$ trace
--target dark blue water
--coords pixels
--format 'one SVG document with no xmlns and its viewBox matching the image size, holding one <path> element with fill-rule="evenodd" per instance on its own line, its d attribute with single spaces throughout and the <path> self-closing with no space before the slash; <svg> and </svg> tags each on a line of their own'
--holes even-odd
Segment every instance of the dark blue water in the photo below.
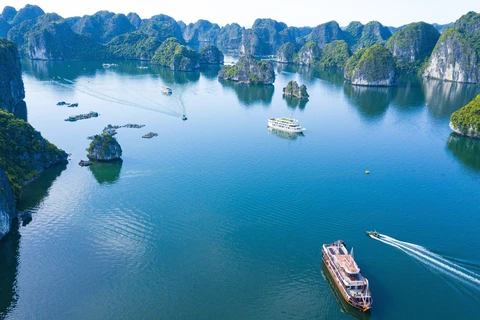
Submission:
<svg viewBox="0 0 480 320">
<path fill-rule="evenodd" d="M 397 239 L 418 245 L 480 275 L 480 227 L 478 221 L 480 190 L 480 142 L 452 135 L 448 125 L 450 115 L 480 92 L 480 87 L 403 77 L 398 88 L 364 88 L 345 85 L 340 72 L 277 66 L 278 76 L 274 86 L 251 86 L 217 81 L 215 67 L 191 73 L 175 73 L 163 68 L 138 69 L 139 63 L 121 63 L 120 67 L 104 70 L 100 63 L 51 63 L 27 61 L 23 63 L 29 122 L 52 142 L 73 155 L 67 168 L 54 168 L 25 190 L 18 209 L 32 214 L 32 222 L 21 225 L 0 243 L 0 316 L 9 319 L 115 318 L 122 319 L 346 319 L 350 318 L 393 319 L 472 319 L 478 317 L 480 286 L 469 278 L 452 276 L 423 262 L 392 246 L 366 237 L 364 231 L 373 229 Z M 355 248 L 355 259 L 370 282 L 374 301 L 371 313 L 361 315 L 346 307 L 334 294 L 321 263 L 321 245 L 342 239 Z M 101 131 L 106 124 L 145 123 L 142 129 L 120 129 L 117 137 L 123 151 L 123 162 L 82 168 L 76 164 L 86 156 L 87 137 Z M 267 118 L 294 115 L 307 130 L 302 137 L 268 132 Z M 282 98 L 282 89 L 290 79 L 306 84 L 311 98 L 306 104 Z M 63 121 L 67 116 L 91 111 L 100 112 L 100 117 L 73 123 Z M 80 103 L 77 109 L 55 106 L 61 100 Z M 173 96 L 163 96 L 159 90 L 163 84 L 173 88 Z M 151 130 L 160 135 L 150 140 L 140 137 Z"/>
</svg>

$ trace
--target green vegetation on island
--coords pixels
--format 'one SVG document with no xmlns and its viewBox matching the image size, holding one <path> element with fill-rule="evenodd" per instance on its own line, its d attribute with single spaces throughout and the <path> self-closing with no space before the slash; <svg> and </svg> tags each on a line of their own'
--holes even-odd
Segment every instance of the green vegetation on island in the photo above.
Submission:
<svg viewBox="0 0 480 320">
<path fill-rule="evenodd" d="M 200 50 L 199 54 L 200 58 L 199 63 L 202 64 L 223 64 L 224 62 L 224 56 L 223 54 L 216 46 L 212 45 L 207 45 Z"/>
<path fill-rule="evenodd" d="M 440 36 L 439 32 L 431 25 L 423 22 L 419 22 L 410 24 L 398 31 L 387 41 L 386 45 L 393 55 L 399 70 L 409 73 L 414 73 L 420 71 L 430 56 Z"/>
<path fill-rule="evenodd" d="M 240 58 L 236 64 L 232 66 L 223 66 L 219 73 L 218 77 L 222 79 L 236 81 L 244 83 L 259 84 L 272 84 L 275 80 L 275 73 L 273 67 L 273 63 L 270 61 L 262 61 L 256 60 L 252 55 L 248 55 Z"/>
<path fill-rule="evenodd" d="M 139 31 L 136 31 L 119 36 L 115 38 L 111 41 L 107 45 L 109 53 L 114 57 L 120 59 L 128 59 L 143 60 L 150 61 L 161 44 L 161 43 L 157 38 L 151 37 L 144 33 Z"/>
<path fill-rule="evenodd" d="M 319 61 L 314 65 L 324 68 L 344 68 L 348 60 L 352 55 L 349 48 L 347 43 L 343 40 L 337 40 L 328 44 L 323 47 Z"/>
<path fill-rule="evenodd" d="M 282 63 L 293 63 L 296 52 L 296 48 L 294 44 L 290 42 L 288 42 L 284 44 L 277 50 L 277 60 L 275 61 Z"/>
<path fill-rule="evenodd" d="M 156 64 L 162 66 L 168 67 L 172 70 L 185 71 L 192 71 L 200 67 L 199 63 L 200 57 L 198 53 L 180 44 L 178 40 L 174 38 L 170 38 L 165 40 L 156 51 L 151 61 L 152 64 Z"/>
<path fill-rule="evenodd" d="M 456 111 L 451 115 L 450 122 L 450 128 L 457 133 L 463 135 L 473 138 L 480 138 L 480 95 L 477 95 L 472 101 L 465 106 L 460 109 Z"/>
<path fill-rule="evenodd" d="M 307 100 L 309 98 L 309 94 L 307 93 L 307 89 L 305 85 L 303 83 L 300 87 L 296 81 L 289 81 L 287 85 L 283 90 L 283 95 L 289 97 L 295 97 L 295 98 Z"/>
<path fill-rule="evenodd" d="M 121 147 L 115 137 L 109 133 L 105 133 L 107 132 L 95 136 L 87 149 L 88 152 L 87 157 L 91 160 L 95 161 L 104 162 L 119 160 L 122 155 L 122 151 Z"/>
<path fill-rule="evenodd" d="M 46 168 L 54 164 L 67 160 L 67 154 L 45 139 L 28 123 L 23 120 L 15 118 L 12 114 L 0 110 L 0 167 L 4 169 L 9 179 L 15 197 L 18 197 L 21 189 L 27 182 L 35 178 Z"/>
<path fill-rule="evenodd" d="M 395 84 L 397 75 L 395 63 L 392 55 L 388 49 L 381 45 L 377 44 L 369 48 L 360 50 L 356 53 L 347 61 L 344 72 L 345 79 L 355 85 L 374 86 L 391 86 Z"/>
</svg>

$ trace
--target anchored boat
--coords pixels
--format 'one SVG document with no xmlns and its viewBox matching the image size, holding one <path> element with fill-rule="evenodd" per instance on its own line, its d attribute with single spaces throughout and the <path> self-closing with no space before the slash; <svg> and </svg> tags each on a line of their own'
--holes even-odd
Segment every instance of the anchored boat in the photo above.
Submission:
<svg viewBox="0 0 480 320">
<path fill-rule="evenodd" d="M 322 248 L 323 260 L 326 267 L 333 279 L 335 285 L 345 301 L 350 305 L 364 312 L 371 308 L 372 300 L 371 293 L 369 289 L 369 283 L 360 270 L 353 257 L 353 247 L 350 254 L 349 254 L 345 246 L 345 241 L 339 240 L 329 244 L 324 244 Z"/>
<path fill-rule="evenodd" d="M 306 129 L 301 127 L 296 119 L 281 117 L 283 118 L 270 118 L 268 121 L 268 127 L 274 128 L 283 131 L 295 133 L 300 133 L 306 130 Z"/>
</svg>

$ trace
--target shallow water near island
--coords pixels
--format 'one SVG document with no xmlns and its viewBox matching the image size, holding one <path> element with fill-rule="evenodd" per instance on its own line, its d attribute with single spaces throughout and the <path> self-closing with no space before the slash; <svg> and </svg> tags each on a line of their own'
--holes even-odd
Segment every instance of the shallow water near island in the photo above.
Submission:
<svg viewBox="0 0 480 320">
<path fill-rule="evenodd" d="M 103 69 L 101 62 L 23 62 L 29 122 L 53 143 L 72 154 L 68 167 L 53 167 L 25 189 L 17 207 L 33 220 L 21 222 L 0 244 L 0 318 L 13 319 L 115 318 L 120 319 L 356 319 L 470 319 L 478 317 L 479 289 L 426 264 L 400 248 L 365 237 L 365 231 L 375 229 L 385 235 L 423 249 L 475 274 L 480 274 L 478 207 L 480 196 L 480 142 L 451 134 L 448 123 L 451 114 L 480 93 L 480 87 L 406 77 L 401 78 L 398 88 L 369 88 L 346 85 L 340 72 L 276 65 L 277 79 L 274 86 L 251 86 L 217 80 L 216 66 L 189 73 L 172 72 L 163 68 L 138 69 L 141 63 L 121 62 L 118 68 Z M 355 248 L 355 259 L 370 282 L 374 302 L 371 312 L 362 315 L 344 305 L 333 290 L 321 262 L 321 245 L 341 239 Z M 80 168 L 77 163 L 86 156 L 87 137 L 100 132 L 107 124 L 122 125 L 129 123 L 146 124 L 142 129 L 119 128 L 117 138 L 123 148 L 123 161 Z M 304 135 L 290 135 L 266 129 L 268 117 L 293 116 L 307 129 Z M 311 98 L 307 103 L 282 98 L 282 89 L 290 79 L 306 84 Z M 97 110 L 99 117 L 72 123 L 63 121 L 68 116 Z M 61 100 L 80 103 L 78 109 L 55 105 Z M 173 88 L 172 96 L 161 95 L 161 85 Z M 149 131 L 160 135 L 152 139 L 140 138 Z"/>
</svg>

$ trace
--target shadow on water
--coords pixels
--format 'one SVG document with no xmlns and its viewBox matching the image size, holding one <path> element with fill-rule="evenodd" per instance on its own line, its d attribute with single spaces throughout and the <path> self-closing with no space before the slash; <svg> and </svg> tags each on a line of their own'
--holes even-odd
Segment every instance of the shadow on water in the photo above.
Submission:
<svg viewBox="0 0 480 320">
<path fill-rule="evenodd" d="M 330 274 L 324 263 L 322 261 L 322 273 L 339 306 L 342 312 L 351 316 L 356 319 L 361 319 L 363 320 L 370 319 L 371 311 L 363 312 L 351 306 L 345 301 L 339 292 L 335 284 L 333 279 Z"/>
<path fill-rule="evenodd" d="M 287 106 L 292 109 L 298 109 L 303 111 L 305 108 L 309 100 L 307 99 L 299 99 L 295 97 L 289 96 L 283 96 L 283 98 L 286 102 Z"/>
<path fill-rule="evenodd" d="M 26 74 L 35 78 L 41 81 L 48 81 L 58 77 L 68 79 L 72 81 L 80 77 L 93 77 L 100 70 L 104 70 L 102 66 L 102 62 L 93 62 L 77 61 L 79 62 L 45 61 L 25 59 L 22 62 L 22 71 Z"/>
<path fill-rule="evenodd" d="M 297 140 L 297 138 L 301 138 L 305 136 L 304 135 L 303 133 L 297 133 L 287 132 L 269 127 L 268 130 L 269 133 L 274 135 L 283 139 L 292 140 Z"/>
<path fill-rule="evenodd" d="M 394 95 L 394 100 L 392 106 L 400 110 L 406 110 L 417 109 L 422 108 L 425 104 L 425 97 L 423 91 L 422 78 L 417 75 L 405 75 L 401 76 L 398 82 L 398 86 L 394 87 L 395 94 Z"/>
<path fill-rule="evenodd" d="M 425 99 L 430 113 L 436 118 L 449 118 L 453 112 L 468 104 L 476 95 L 480 93 L 480 85 L 458 83 L 422 78 L 422 83 L 425 94 Z"/>
<path fill-rule="evenodd" d="M 89 168 L 95 178 L 99 184 L 115 184 L 119 179 L 123 162 L 121 159 L 116 161 L 110 162 L 93 162 Z"/>
<path fill-rule="evenodd" d="M 458 160 L 466 167 L 472 170 L 477 173 L 480 173 L 480 140 L 466 137 L 459 135 L 455 133 L 451 133 L 447 141 L 447 147 L 455 157 Z"/>
<path fill-rule="evenodd" d="M 395 98 L 397 88 L 387 87 L 376 87 L 356 86 L 349 84 L 345 84 L 344 89 L 345 96 L 348 98 L 350 104 L 358 109 L 359 114 L 367 120 L 378 120 L 382 119 L 388 108 L 391 101 Z"/>
<path fill-rule="evenodd" d="M 252 106 L 256 104 L 260 104 L 267 107 L 271 104 L 274 92 L 274 85 L 257 85 L 240 83 L 221 79 L 219 79 L 220 84 L 221 83 L 222 87 L 234 90 L 240 103 L 245 106 L 248 107 Z"/>
<path fill-rule="evenodd" d="M 34 181 L 23 188 L 21 193 L 17 202 L 17 210 L 20 216 L 23 215 L 28 215 L 32 209 L 34 209 L 42 202 L 44 198 L 48 196 L 49 190 L 53 183 L 61 174 L 67 167 L 66 162 L 61 164 L 55 165 L 47 169 L 41 174 L 39 178 Z"/>
<path fill-rule="evenodd" d="M 150 66 L 151 70 L 163 80 L 165 84 L 169 85 L 176 84 L 185 84 L 193 82 L 197 82 L 200 78 L 200 72 L 198 71 L 187 72 L 179 71 L 173 71 L 166 67 L 156 66 Z"/>
<path fill-rule="evenodd" d="M 200 69 L 200 73 L 206 78 L 212 80 L 218 78 L 218 74 L 220 70 L 223 67 L 220 65 L 201 65 Z"/>
<path fill-rule="evenodd" d="M 19 229 L 19 222 L 13 221 L 12 228 L 8 234 L 0 240 L 0 319 L 4 319 L 8 312 L 14 308 L 17 300 L 16 286 L 18 265 L 20 236 Z M 28 185 L 24 188 L 17 202 L 17 209 L 19 217 L 26 216 L 31 216 L 31 211 L 40 205 L 44 199 L 49 194 L 49 190 L 53 183 L 66 168 L 67 164 L 60 164 L 49 168 L 42 173 L 39 178 Z"/>
<path fill-rule="evenodd" d="M 305 66 L 301 66 L 292 64 L 287 64 L 277 63 L 277 72 L 281 77 L 282 73 L 286 74 L 293 73 L 298 73 L 303 81 L 307 84 L 311 84 L 314 80 L 319 79 L 324 81 L 332 86 L 332 87 L 339 88 L 343 87 L 344 81 L 343 70 L 335 68 L 317 68 Z"/>
<path fill-rule="evenodd" d="M 16 284 L 18 265 L 20 236 L 18 228 L 18 223 L 12 223 L 12 227 L 9 233 L 5 237 L 0 240 L 0 319 L 4 319 L 10 310 L 11 310 L 15 307 L 17 299 L 16 288 Z"/>
</svg>

